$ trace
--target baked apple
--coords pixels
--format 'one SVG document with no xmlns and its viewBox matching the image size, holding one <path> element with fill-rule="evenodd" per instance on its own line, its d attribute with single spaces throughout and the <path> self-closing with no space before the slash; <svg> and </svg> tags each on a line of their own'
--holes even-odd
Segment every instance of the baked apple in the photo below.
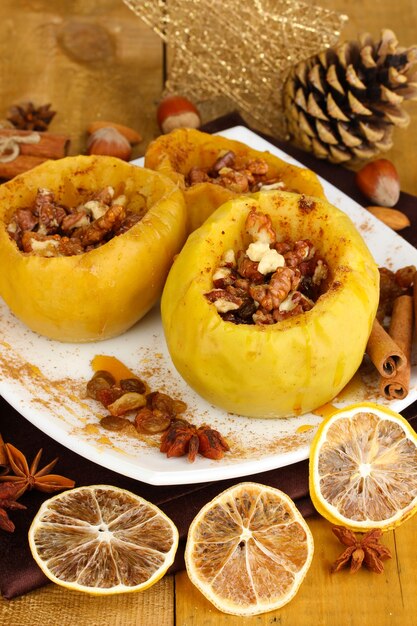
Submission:
<svg viewBox="0 0 417 626">
<path fill-rule="evenodd" d="M 189 233 L 200 226 L 214 210 L 227 201 L 242 194 L 273 188 L 324 198 L 323 189 L 316 175 L 312 171 L 289 164 L 269 152 L 257 151 L 240 142 L 220 136 L 211 135 L 198 130 L 181 128 L 161 136 L 151 142 L 145 155 L 145 167 L 159 171 L 171 177 L 183 190 L 187 207 Z"/>
<path fill-rule="evenodd" d="M 166 282 L 161 303 L 163 327 L 169 351 L 176 369 L 191 387 L 208 401 L 228 412 L 251 417 L 270 418 L 293 416 L 308 412 L 332 400 L 353 376 L 361 363 L 376 312 L 379 296 L 379 276 L 377 266 L 361 236 L 348 216 L 324 200 L 288 192 L 262 191 L 254 195 L 231 200 L 218 209 L 201 227 L 191 234 L 172 267 Z"/>
<path fill-rule="evenodd" d="M 158 301 L 173 258 L 185 240 L 186 211 L 183 196 L 171 180 L 156 172 L 133 166 L 113 157 L 95 156 L 77 156 L 47 162 L 17 177 L 0 187 L 0 262 L 3 269 L 0 275 L 0 294 L 13 313 L 31 329 L 49 338 L 67 342 L 85 342 L 102 340 L 121 334 L 138 321 Z"/>
</svg>

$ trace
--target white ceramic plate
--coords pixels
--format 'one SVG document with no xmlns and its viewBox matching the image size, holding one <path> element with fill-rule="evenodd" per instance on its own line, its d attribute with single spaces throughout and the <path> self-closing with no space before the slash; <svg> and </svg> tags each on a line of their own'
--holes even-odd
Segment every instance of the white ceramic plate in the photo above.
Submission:
<svg viewBox="0 0 417 626">
<path fill-rule="evenodd" d="M 157 307 L 133 328 L 118 338 L 94 344 L 63 344 L 45 339 L 30 331 L 11 314 L 5 304 L 0 299 L 0 394 L 28 420 L 58 442 L 92 461 L 126 476 L 156 485 L 197 483 L 249 475 L 295 463 L 308 457 L 311 439 L 322 416 L 311 414 L 289 419 L 257 420 L 227 414 L 204 401 L 186 385 L 174 368 L 167 352 Z M 167 459 L 157 448 L 141 440 L 104 430 L 99 424 L 99 418 L 105 414 L 97 403 L 85 398 L 85 385 L 92 375 L 91 360 L 97 354 L 113 355 L 145 379 L 152 390 L 164 391 L 185 401 L 188 406 L 186 417 L 197 425 L 207 422 L 226 436 L 231 444 L 231 451 L 219 462 L 199 457 L 191 464 L 185 458 Z M 367 242 L 378 264 L 394 269 L 411 264 L 417 265 L 417 250 L 402 238 L 329 183 L 322 180 L 326 195 L 331 202 L 349 214 Z M 370 372 L 357 376 L 333 403 L 336 407 L 367 399 L 383 402 L 377 395 L 378 376 Z M 234 127 L 220 134 L 233 139 L 237 139 L 259 150 L 267 150 L 293 164 L 299 163 L 245 127 Z M 389 403 L 394 410 L 400 411 L 417 399 L 417 371 L 413 366 L 409 395 L 403 400 Z"/>
</svg>

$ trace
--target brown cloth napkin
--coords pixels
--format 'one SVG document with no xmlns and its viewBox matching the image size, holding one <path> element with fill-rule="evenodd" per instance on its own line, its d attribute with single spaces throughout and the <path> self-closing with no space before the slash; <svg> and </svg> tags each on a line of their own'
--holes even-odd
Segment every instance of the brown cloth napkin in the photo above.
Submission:
<svg viewBox="0 0 417 626">
<path fill-rule="evenodd" d="M 295 502 L 302 514 L 306 517 L 313 513 L 314 509 L 308 495 L 308 462 L 304 461 L 290 466 L 257 474 L 253 476 L 194 485 L 174 486 L 153 486 L 125 477 L 93 463 L 60 445 L 35 427 L 0 398 L 0 431 L 5 441 L 16 445 L 31 461 L 39 449 L 43 449 L 42 463 L 46 463 L 59 456 L 56 472 L 76 480 L 76 486 L 99 484 L 109 484 L 129 490 L 158 505 L 177 525 L 180 535 L 180 543 L 175 561 L 169 572 L 174 572 L 184 568 L 183 556 L 186 537 L 190 523 L 202 506 L 225 489 L 244 480 L 249 480 L 279 488 L 289 495 Z M 31 557 L 27 539 L 28 529 L 41 504 L 48 496 L 35 491 L 25 493 L 20 501 L 28 509 L 10 512 L 10 516 L 16 526 L 14 534 L 0 531 L 0 591 L 4 598 L 10 599 L 35 589 L 49 582 Z M 355 186 L 352 172 L 319 160 L 296 149 L 284 142 L 279 142 L 267 137 L 267 139 L 321 175 L 360 203 L 365 202 Z M 403 192 L 397 206 L 409 216 L 412 226 L 402 231 L 403 236 L 415 246 L 417 243 L 417 229 L 415 215 L 417 215 L 417 198 Z M 244 125 L 243 120 L 235 113 L 208 124 L 203 130 L 214 132 L 236 125 Z M 417 402 L 402 413 L 411 420 L 417 416 Z"/>
</svg>

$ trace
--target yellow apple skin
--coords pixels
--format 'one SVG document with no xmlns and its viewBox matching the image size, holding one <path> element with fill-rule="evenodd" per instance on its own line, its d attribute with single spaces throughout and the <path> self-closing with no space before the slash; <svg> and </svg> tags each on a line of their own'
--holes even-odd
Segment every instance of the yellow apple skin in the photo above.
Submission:
<svg viewBox="0 0 417 626">
<path fill-rule="evenodd" d="M 361 363 L 376 312 L 379 296 L 379 275 L 377 267 L 365 243 L 348 216 L 324 200 L 291 193 L 271 191 L 229 201 L 221 207 L 197 230 L 189 238 L 173 264 L 164 289 L 161 304 L 163 326 L 169 351 L 176 369 L 191 387 L 206 400 L 228 412 L 251 417 L 270 418 L 293 416 L 311 411 L 331 400 L 350 380 Z M 223 320 L 204 294 L 213 288 L 212 276 L 226 249 L 245 249 L 249 241 L 243 231 L 246 218 L 252 208 L 270 215 L 279 240 L 310 239 L 330 268 L 330 285 L 309 311 L 272 325 L 237 325 Z"/>
</svg>

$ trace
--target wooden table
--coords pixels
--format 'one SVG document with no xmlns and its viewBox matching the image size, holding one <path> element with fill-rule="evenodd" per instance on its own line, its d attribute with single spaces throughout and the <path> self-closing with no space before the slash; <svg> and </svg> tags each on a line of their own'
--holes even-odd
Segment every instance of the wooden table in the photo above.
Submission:
<svg viewBox="0 0 417 626">
<path fill-rule="evenodd" d="M 0 50 L 1 84 L 0 117 L 4 117 L 10 104 L 30 98 L 40 103 L 52 102 L 58 113 L 53 123 L 53 130 L 72 136 L 72 153 L 81 152 L 85 146 L 85 128 L 92 119 L 110 119 L 130 125 L 143 134 L 144 140 L 136 149 L 134 156 L 142 155 L 149 140 L 158 134 L 155 116 L 155 107 L 162 90 L 162 51 L 160 41 L 120 0 L 61 0 L 60 4 L 42 0 L 29 3 L 3 0 L 0 6 Z M 296 597 L 279 611 L 244 620 L 247 625 L 316 626 L 392 626 L 414 626 L 417 622 L 415 603 L 417 584 L 415 565 L 417 546 L 417 516 L 384 536 L 384 543 L 392 550 L 393 558 L 386 562 L 384 574 L 376 575 L 364 569 L 353 576 L 346 571 L 330 575 L 329 566 L 340 552 L 341 547 L 330 531 L 330 524 L 317 516 L 308 520 L 315 542 L 315 554 L 312 565 Z M 185 571 L 174 576 L 167 576 L 145 593 L 103 598 L 95 598 L 67 591 L 53 584 L 11 601 L 0 599 L 0 626 L 72 626 L 76 624 L 92 626 L 173 626 L 202 626 L 241 625 L 243 619 L 220 614 L 191 584 Z M 350 19 L 343 33 L 343 39 L 354 38 L 366 30 L 377 37 L 382 28 L 391 27 L 405 47 L 417 42 L 417 5 L 414 0 L 324 0 L 317 0 L 314 4 L 348 13 Z M 70 23 L 80 21 L 100 30 L 101 35 L 110 37 L 109 57 L 104 62 L 99 59 L 69 59 L 62 49 L 62 34 Z M 396 131 L 394 148 L 387 155 L 398 166 L 403 190 L 417 195 L 416 159 L 417 155 L 417 104 L 411 103 L 407 108 L 412 117 L 410 128 Z M 70 98 L 62 69 L 71 80 Z M 95 54 L 87 49 L 84 55 Z M 55 44 L 60 35 L 61 45 Z"/>
</svg>

